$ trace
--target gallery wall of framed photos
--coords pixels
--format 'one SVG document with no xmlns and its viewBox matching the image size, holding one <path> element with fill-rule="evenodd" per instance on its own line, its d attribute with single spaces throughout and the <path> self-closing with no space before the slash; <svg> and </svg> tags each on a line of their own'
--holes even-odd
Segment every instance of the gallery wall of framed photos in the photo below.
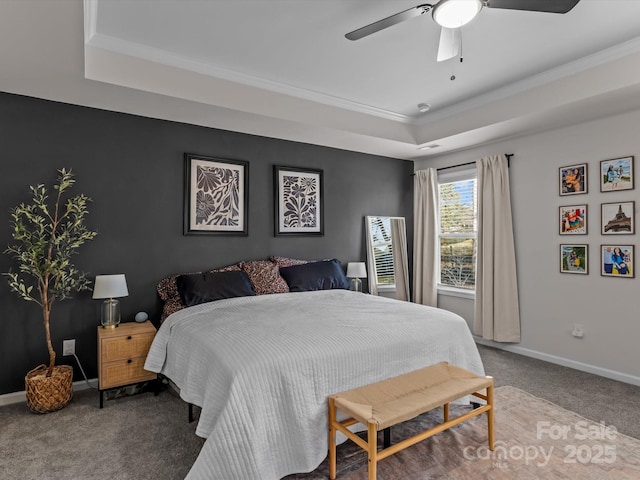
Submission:
<svg viewBox="0 0 640 480">
<path fill-rule="evenodd" d="M 577 196 L 558 207 L 558 227 L 559 235 L 566 238 L 560 243 L 559 254 L 559 268 L 561 273 L 589 275 L 589 265 L 597 265 L 602 277 L 635 278 L 635 202 L 629 194 L 635 188 L 634 171 L 634 155 L 603 160 L 590 168 L 597 168 L 597 182 L 604 201 L 596 205 L 589 205 L 589 164 L 583 163 L 559 167 L 559 197 Z M 592 238 L 596 231 L 599 238 L 598 245 L 591 248 L 585 241 L 587 234 Z"/>
</svg>

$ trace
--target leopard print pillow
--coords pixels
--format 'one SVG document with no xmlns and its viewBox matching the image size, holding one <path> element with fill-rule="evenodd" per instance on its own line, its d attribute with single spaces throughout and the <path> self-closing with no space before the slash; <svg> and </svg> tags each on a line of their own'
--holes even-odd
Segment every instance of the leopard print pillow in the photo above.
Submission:
<svg viewBox="0 0 640 480">
<path fill-rule="evenodd" d="M 305 260 L 294 259 L 285 257 L 277 256 L 271 256 L 269 260 L 273 262 L 279 267 L 277 268 L 282 268 L 309 263 L 309 261 Z"/>
<path fill-rule="evenodd" d="M 240 262 L 240 268 L 248 275 L 256 295 L 283 293 L 289 293 L 289 288 L 284 278 L 279 275 L 279 267 L 273 262 L 269 260 L 257 260 L 255 261 Z"/>
</svg>

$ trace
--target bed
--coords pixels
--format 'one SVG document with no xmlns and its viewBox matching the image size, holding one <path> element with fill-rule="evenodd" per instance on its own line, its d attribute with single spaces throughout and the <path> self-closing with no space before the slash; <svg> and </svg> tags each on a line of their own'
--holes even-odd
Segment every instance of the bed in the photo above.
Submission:
<svg viewBox="0 0 640 480">
<path fill-rule="evenodd" d="M 346 290 L 342 280 L 324 276 L 310 285 L 313 290 L 298 290 L 299 285 L 288 275 L 289 292 L 235 296 L 202 302 L 182 308 L 167 316 L 156 335 L 145 364 L 146 369 L 165 375 L 177 385 L 182 399 L 202 407 L 195 434 L 207 439 L 187 479 L 276 480 L 289 474 L 313 471 L 327 455 L 327 396 L 445 360 L 479 375 L 484 375 L 482 363 L 466 322 L 460 317 L 444 310 Z M 277 272 L 284 275 L 286 268 L 277 267 Z"/>
</svg>

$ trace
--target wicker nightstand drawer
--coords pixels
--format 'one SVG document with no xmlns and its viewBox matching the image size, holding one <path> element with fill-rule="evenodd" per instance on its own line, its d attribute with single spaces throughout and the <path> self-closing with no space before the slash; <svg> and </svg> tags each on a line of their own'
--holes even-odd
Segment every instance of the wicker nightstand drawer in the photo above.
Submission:
<svg viewBox="0 0 640 480">
<path fill-rule="evenodd" d="M 101 344 L 102 351 L 101 362 L 109 362 L 119 360 L 124 360 L 136 357 L 146 357 L 153 339 L 155 335 L 155 331 L 147 333 L 124 335 L 116 337 L 107 338 L 103 338 Z"/>
<path fill-rule="evenodd" d="M 105 363 L 102 368 L 102 373 L 100 377 L 100 388 L 105 389 L 155 379 L 157 374 L 144 370 L 145 357 L 139 357 L 133 359 L 121 360 Z"/>
</svg>

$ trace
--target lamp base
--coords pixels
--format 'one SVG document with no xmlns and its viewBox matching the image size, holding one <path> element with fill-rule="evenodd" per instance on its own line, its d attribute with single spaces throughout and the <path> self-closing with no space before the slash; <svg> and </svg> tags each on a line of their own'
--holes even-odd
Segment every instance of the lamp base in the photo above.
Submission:
<svg viewBox="0 0 640 480">
<path fill-rule="evenodd" d="M 120 302 L 116 299 L 111 298 L 106 300 L 102 303 L 101 310 L 101 324 L 103 328 L 115 328 L 119 325 L 121 317 L 120 314 Z"/>
<path fill-rule="evenodd" d="M 352 278 L 351 277 L 349 290 L 358 292 L 362 292 L 362 281 L 358 278 L 354 278 L 356 277 Z"/>
</svg>

